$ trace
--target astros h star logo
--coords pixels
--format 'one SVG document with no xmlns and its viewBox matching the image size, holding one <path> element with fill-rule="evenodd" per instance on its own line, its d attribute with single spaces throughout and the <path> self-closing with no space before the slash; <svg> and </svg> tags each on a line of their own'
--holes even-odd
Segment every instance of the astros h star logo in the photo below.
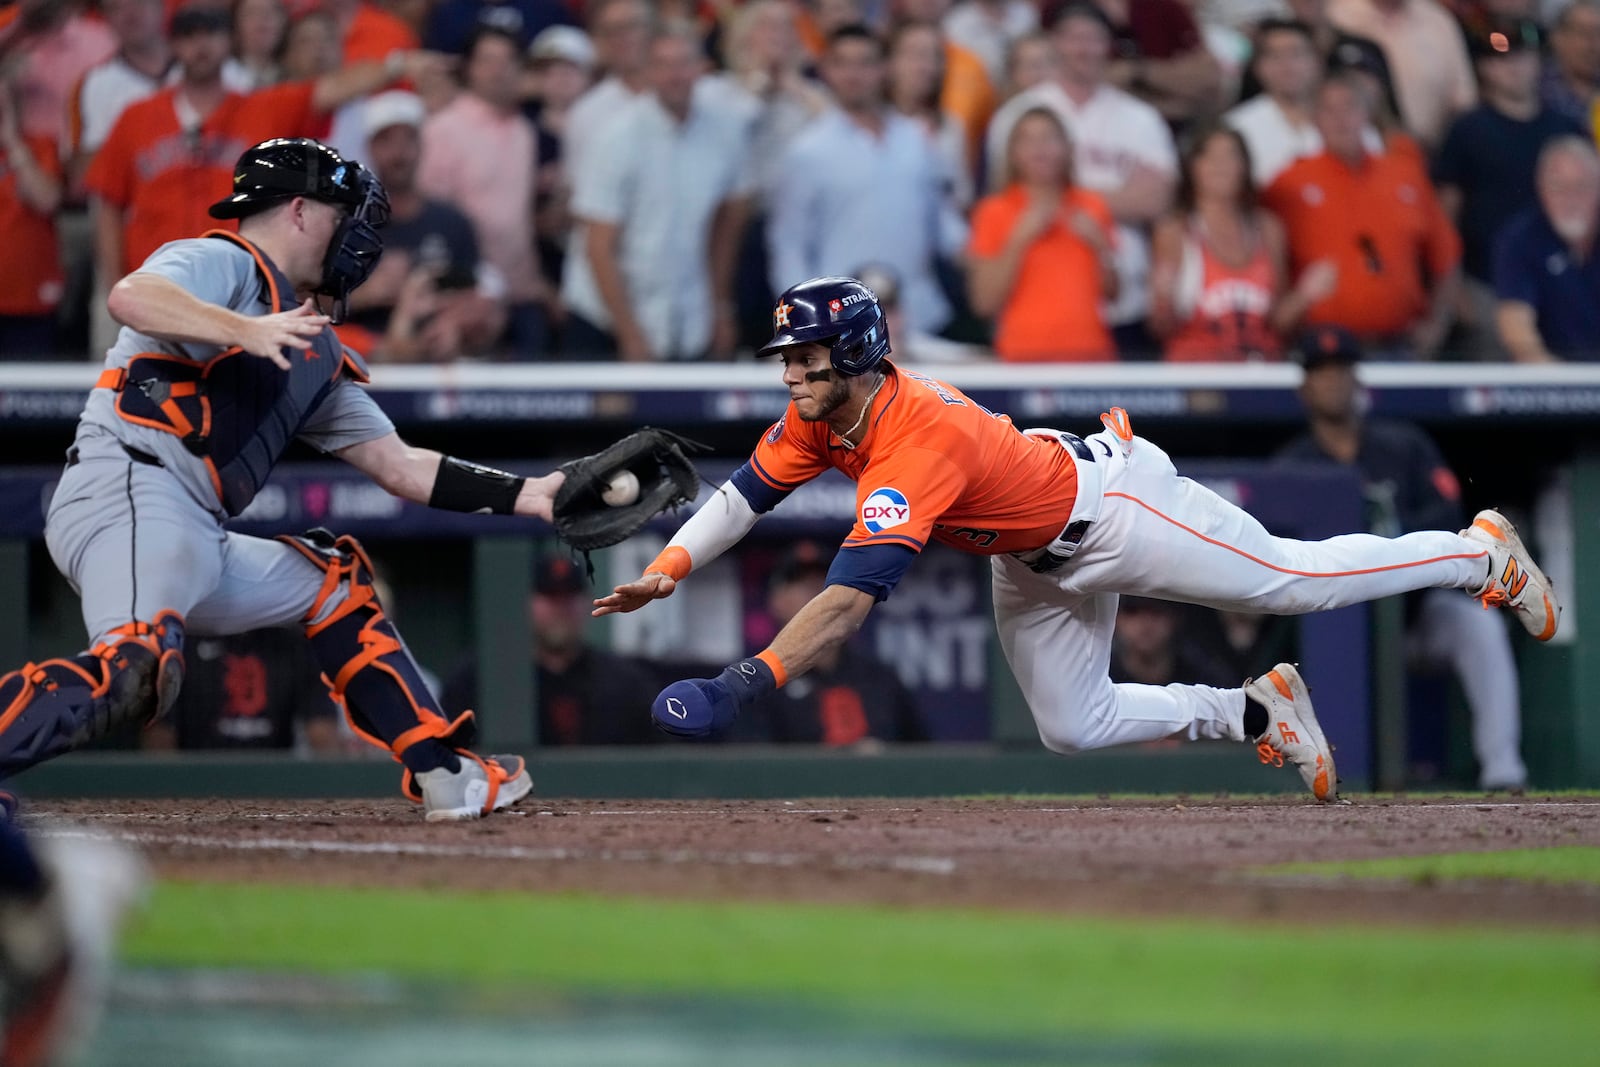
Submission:
<svg viewBox="0 0 1600 1067">
<path fill-rule="evenodd" d="M 789 316 L 794 306 L 785 302 L 780 302 L 774 312 L 774 322 L 775 328 L 787 328 L 790 324 L 790 320 Z"/>
</svg>

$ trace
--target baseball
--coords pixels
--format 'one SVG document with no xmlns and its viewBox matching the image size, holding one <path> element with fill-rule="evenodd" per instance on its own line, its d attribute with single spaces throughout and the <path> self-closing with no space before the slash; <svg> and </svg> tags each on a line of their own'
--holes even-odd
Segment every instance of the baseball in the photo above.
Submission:
<svg viewBox="0 0 1600 1067">
<path fill-rule="evenodd" d="M 630 505 L 638 499 L 640 492 L 640 483 L 638 477 L 631 470 L 621 469 L 612 474 L 608 480 L 606 489 L 601 494 L 603 501 L 609 506 L 615 507 Z"/>
</svg>

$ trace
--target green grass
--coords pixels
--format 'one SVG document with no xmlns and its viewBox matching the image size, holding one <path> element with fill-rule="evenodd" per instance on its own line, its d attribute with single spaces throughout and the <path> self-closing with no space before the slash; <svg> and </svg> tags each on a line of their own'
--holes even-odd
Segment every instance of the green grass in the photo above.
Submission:
<svg viewBox="0 0 1600 1067">
<path fill-rule="evenodd" d="M 1480 879 L 1503 879 L 1554 884 L 1579 884 L 1600 886 L 1600 847 L 1567 846 L 1548 848 L 1459 853 L 1349 861 L 1286 864 L 1263 869 L 1272 873 L 1305 874 L 1359 878 L 1431 881 Z"/>
<path fill-rule="evenodd" d="M 376 971 L 416 980 L 511 984 L 575 993 L 734 996 L 955 1033 L 1089 1039 L 1130 1036 L 1141 1040 L 1280 1047 L 1297 1063 L 1386 1062 L 1414 1064 L 1577 1063 L 1593 1052 L 1594 1006 L 1600 999 L 1600 933 L 1303 928 L 1287 916 L 1272 926 L 1058 917 L 942 909 L 688 902 L 409 890 L 163 883 L 124 947 L 131 963 L 161 967 L 222 966 L 338 975 Z"/>
</svg>

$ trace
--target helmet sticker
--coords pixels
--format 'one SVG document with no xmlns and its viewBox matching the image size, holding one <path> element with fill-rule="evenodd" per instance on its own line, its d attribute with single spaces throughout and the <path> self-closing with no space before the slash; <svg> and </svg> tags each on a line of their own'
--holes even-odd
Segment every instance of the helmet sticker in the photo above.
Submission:
<svg viewBox="0 0 1600 1067">
<path fill-rule="evenodd" d="M 786 328 L 790 326 L 790 313 L 793 309 L 793 305 L 784 302 L 780 302 L 774 312 L 774 329 Z"/>
<path fill-rule="evenodd" d="M 882 487 L 872 491 L 861 506 L 860 516 L 863 524 L 868 531 L 875 534 L 910 521 L 911 511 L 907 497 L 894 487 Z"/>
</svg>

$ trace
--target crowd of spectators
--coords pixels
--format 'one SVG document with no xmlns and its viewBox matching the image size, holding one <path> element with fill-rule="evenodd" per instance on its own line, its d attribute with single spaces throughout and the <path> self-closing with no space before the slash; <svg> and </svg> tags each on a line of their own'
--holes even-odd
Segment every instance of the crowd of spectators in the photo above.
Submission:
<svg viewBox="0 0 1600 1067">
<path fill-rule="evenodd" d="M 866 274 L 894 293 L 904 351 L 919 359 L 1276 361 L 1302 327 L 1334 324 L 1354 332 L 1372 359 L 1600 359 L 1600 266 L 1593 255 L 1600 199 L 1596 106 L 1600 98 L 1600 0 L 467 0 L 16 0 L 0 9 L 0 217 L 12 247 L 0 275 L 0 359 L 94 354 L 108 341 L 103 292 L 163 242 L 202 233 L 241 149 L 268 136 L 315 136 L 376 169 L 396 204 L 383 266 L 356 299 L 345 339 L 381 363 L 473 359 L 690 360 L 731 358 L 763 340 L 775 292 L 817 273 Z"/>
</svg>

